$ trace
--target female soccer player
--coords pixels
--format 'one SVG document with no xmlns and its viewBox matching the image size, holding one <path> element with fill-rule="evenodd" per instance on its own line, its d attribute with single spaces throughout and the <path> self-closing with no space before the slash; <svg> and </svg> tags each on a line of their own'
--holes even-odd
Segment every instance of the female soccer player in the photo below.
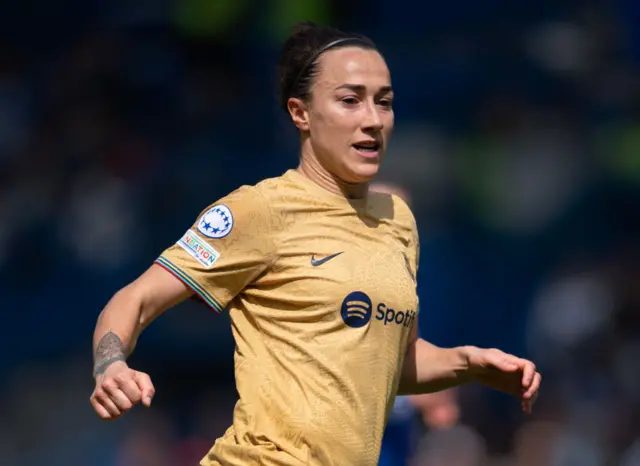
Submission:
<svg viewBox="0 0 640 466">
<path fill-rule="evenodd" d="M 417 301 L 418 236 L 412 212 L 399 197 L 369 191 L 368 183 L 377 175 L 394 125 L 393 92 L 388 65 L 369 38 L 307 23 L 298 26 L 284 45 L 279 65 L 281 102 L 300 134 L 300 164 L 281 176 L 240 188 L 208 207 L 176 243 L 167 249 L 139 278 L 115 294 L 100 315 L 94 334 L 95 388 L 90 401 L 100 418 L 114 420 L 139 402 L 149 407 L 155 390 L 148 375 L 129 368 L 125 362 L 142 330 L 165 310 L 194 295 L 217 312 L 229 311 L 235 340 L 235 370 L 238 395 L 232 425 L 203 459 L 201 465 L 376 465 L 382 433 L 396 394 L 427 393 L 474 381 L 514 395 L 529 413 L 541 381 L 533 363 L 499 351 L 468 346 L 448 349 L 436 347 L 416 337 Z"/>
</svg>

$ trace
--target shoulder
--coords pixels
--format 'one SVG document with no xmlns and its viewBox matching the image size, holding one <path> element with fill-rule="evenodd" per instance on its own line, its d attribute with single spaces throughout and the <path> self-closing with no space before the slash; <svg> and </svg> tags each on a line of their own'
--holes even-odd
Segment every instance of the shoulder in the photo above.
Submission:
<svg viewBox="0 0 640 466">
<path fill-rule="evenodd" d="M 245 185 L 241 186 L 227 195 L 224 199 L 240 203 L 246 204 L 245 207 L 253 206 L 255 209 L 267 207 L 272 207 L 283 194 L 289 188 L 287 180 L 284 176 L 263 179 L 254 185 Z"/>
<path fill-rule="evenodd" d="M 266 178 L 254 184 L 243 185 L 223 196 L 206 207 L 199 217 L 200 222 L 207 217 L 211 217 L 228 225 L 231 221 L 231 228 L 235 225 L 244 225 L 244 229 L 252 229 L 256 232 L 274 231 L 279 223 L 277 220 L 281 212 L 283 202 L 287 192 L 291 190 L 290 183 L 286 175 L 276 177 Z"/>
<path fill-rule="evenodd" d="M 394 204 L 394 209 L 397 213 L 398 220 L 403 223 L 408 224 L 412 229 L 416 229 L 416 221 L 413 212 L 407 203 L 400 197 L 392 194 L 391 196 Z"/>
<path fill-rule="evenodd" d="M 264 213 L 264 207 L 268 206 L 270 202 L 282 189 L 278 189 L 283 185 L 282 177 L 264 179 L 255 184 L 249 184 L 243 185 L 230 192 L 207 207 L 210 208 L 220 204 L 231 204 L 237 209 L 247 212 Z"/>
<path fill-rule="evenodd" d="M 255 234 L 268 232 L 271 228 L 271 218 L 268 205 L 259 189 L 260 183 L 253 185 L 243 185 L 211 203 L 199 215 L 196 225 L 197 230 L 206 237 L 220 239 L 230 235 L 232 231 L 236 232 L 240 229 L 246 232 L 251 231 Z"/>
<path fill-rule="evenodd" d="M 374 210 L 382 217 L 387 219 L 402 229 L 409 231 L 417 231 L 416 221 L 413 212 L 406 202 L 400 197 L 394 194 L 372 191 L 370 194 L 370 202 Z"/>
</svg>

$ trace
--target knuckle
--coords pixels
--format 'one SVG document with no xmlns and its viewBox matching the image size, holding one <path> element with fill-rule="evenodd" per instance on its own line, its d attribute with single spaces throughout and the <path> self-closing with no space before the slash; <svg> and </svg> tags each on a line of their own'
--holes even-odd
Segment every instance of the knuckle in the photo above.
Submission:
<svg viewBox="0 0 640 466">
<path fill-rule="evenodd" d="M 135 380 L 129 380 L 126 385 L 126 389 L 127 388 L 131 390 L 135 390 L 137 391 L 141 389 L 139 387 Z"/>
<path fill-rule="evenodd" d="M 101 386 L 102 390 L 106 391 L 113 390 L 115 387 L 115 383 L 113 379 L 109 378 L 106 378 L 101 384 Z"/>
<path fill-rule="evenodd" d="M 125 373 L 119 373 L 115 375 L 113 379 L 115 383 L 119 384 L 123 384 L 127 382 L 130 378 L 129 374 Z"/>
</svg>

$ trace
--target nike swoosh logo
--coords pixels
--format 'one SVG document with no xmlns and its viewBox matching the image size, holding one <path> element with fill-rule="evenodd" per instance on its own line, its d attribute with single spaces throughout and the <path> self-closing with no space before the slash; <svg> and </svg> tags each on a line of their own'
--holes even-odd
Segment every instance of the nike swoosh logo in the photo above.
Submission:
<svg viewBox="0 0 640 466">
<path fill-rule="evenodd" d="M 333 254 L 322 259 L 317 260 L 315 259 L 315 255 L 312 256 L 311 261 L 311 265 L 315 267 L 319 266 L 327 262 L 343 253 L 344 252 L 340 252 Z"/>
</svg>

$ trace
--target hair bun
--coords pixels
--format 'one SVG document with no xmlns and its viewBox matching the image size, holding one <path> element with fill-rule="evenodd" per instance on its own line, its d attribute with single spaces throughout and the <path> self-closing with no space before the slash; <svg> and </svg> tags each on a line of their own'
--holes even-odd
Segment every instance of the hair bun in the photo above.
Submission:
<svg viewBox="0 0 640 466">
<path fill-rule="evenodd" d="M 286 111 L 289 97 L 304 99 L 308 97 L 312 82 L 317 72 L 317 60 L 322 53 L 335 47 L 350 45 L 355 45 L 366 48 L 372 49 L 376 48 L 371 40 L 363 36 L 344 32 L 330 26 L 320 25 L 310 21 L 303 21 L 294 25 L 288 38 L 283 45 L 278 64 L 278 97 L 282 108 Z"/>
</svg>

